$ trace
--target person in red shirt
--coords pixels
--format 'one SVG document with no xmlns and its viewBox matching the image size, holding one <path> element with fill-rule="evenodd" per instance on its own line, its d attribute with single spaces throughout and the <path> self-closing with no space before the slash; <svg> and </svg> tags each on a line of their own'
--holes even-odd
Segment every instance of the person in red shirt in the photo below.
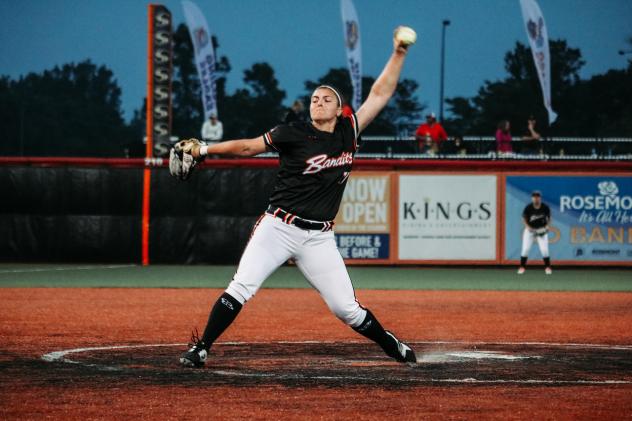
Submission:
<svg viewBox="0 0 632 421">
<path fill-rule="evenodd" d="M 430 137 L 432 144 L 432 149 L 437 152 L 441 143 L 447 139 L 447 134 L 441 124 L 436 121 L 436 117 L 434 112 L 432 112 L 426 116 L 426 123 L 422 123 L 417 129 L 415 133 L 416 140 L 419 144 L 420 151 L 424 151 L 427 137 Z"/>
</svg>

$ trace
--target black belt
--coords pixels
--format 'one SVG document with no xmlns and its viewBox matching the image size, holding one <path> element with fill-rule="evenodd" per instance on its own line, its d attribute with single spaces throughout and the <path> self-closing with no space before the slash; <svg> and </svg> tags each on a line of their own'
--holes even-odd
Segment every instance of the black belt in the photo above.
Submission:
<svg viewBox="0 0 632 421">
<path fill-rule="evenodd" d="M 306 230 L 316 230 L 325 232 L 332 230 L 334 225 L 334 221 L 316 222 L 303 219 L 280 208 L 275 208 L 270 205 L 267 209 L 266 213 L 280 219 L 286 224 L 293 225 L 299 228 Z"/>
</svg>

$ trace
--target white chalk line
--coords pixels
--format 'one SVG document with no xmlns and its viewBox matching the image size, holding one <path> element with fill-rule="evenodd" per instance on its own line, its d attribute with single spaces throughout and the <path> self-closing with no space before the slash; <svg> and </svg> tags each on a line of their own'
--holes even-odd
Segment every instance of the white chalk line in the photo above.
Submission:
<svg viewBox="0 0 632 421">
<path fill-rule="evenodd" d="M 132 264 L 126 264 L 124 265 L 101 265 L 85 266 L 65 267 L 43 268 L 19 269 L 12 269 L 0 270 L 0 274 L 13 273 L 27 273 L 46 272 L 63 271 L 86 270 L 109 269 L 114 269 L 134 267 L 138 265 Z"/>
<path fill-rule="evenodd" d="M 497 351 L 461 351 L 457 352 L 448 352 L 442 354 L 450 357 L 481 360 L 488 359 L 507 360 L 511 361 L 529 359 L 539 359 L 543 357 L 539 356 L 508 355 Z M 421 355 L 423 356 L 417 360 L 419 362 L 424 362 L 429 360 L 423 357 L 430 357 L 430 361 L 434 357 L 442 355 L 439 353 Z"/>
<path fill-rule="evenodd" d="M 621 385 L 632 384 L 632 380 L 564 380 L 542 379 L 478 379 L 474 378 L 450 379 L 395 377 L 391 377 L 390 380 L 407 383 L 416 383 L 423 382 L 457 384 L 483 384 L 564 385 Z M 183 347 L 188 345 L 183 343 L 173 343 L 171 344 L 152 344 L 118 345 L 95 347 L 87 347 L 55 351 L 42 355 L 41 359 L 48 362 L 59 362 L 80 365 L 106 371 L 125 371 L 125 368 L 77 361 L 66 358 L 67 355 L 93 351 L 103 351 L 121 349 L 131 349 L 161 347 Z M 632 350 L 632 345 L 618 345 L 575 343 L 541 342 L 484 342 L 448 341 L 414 341 L 410 343 L 429 345 L 466 345 L 471 346 L 486 345 L 490 346 L 499 345 L 522 345 L 621 350 Z M 255 373 L 226 370 L 207 370 L 201 371 L 229 377 L 272 378 L 283 380 L 334 380 L 371 381 L 380 380 L 373 377 L 347 375 L 331 376 L 296 374 Z M 541 358 L 537 356 L 508 356 L 492 351 L 480 351 L 452 352 L 450 353 L 467 358 L 481 359 L 488 355 L 496 354 L 496 358 L 514 360 L 529 358 Z M 217 345 L 232 345 L 239 346 L 269 344 L 330 344 L 341 343 L 334 341 L 277 341 L 275 342 L 218 342 Z M 344 343 L 358 344 L 364 342 L 354 341 L 348 341 Z M 419 362 L 424 362 L 422 356 Z M 450 352 L 446 352 L 447 356 Z"/>
</svg>

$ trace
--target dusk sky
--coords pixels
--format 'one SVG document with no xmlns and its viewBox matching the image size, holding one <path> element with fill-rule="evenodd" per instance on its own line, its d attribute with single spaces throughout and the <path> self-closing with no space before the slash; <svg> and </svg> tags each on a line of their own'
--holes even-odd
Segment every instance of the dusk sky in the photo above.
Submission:
<svg viewBox="0 0 632 421">
<path fill-rule="evenodd" d="M 453 23 L 447 28 L 445 90 L 445 97 L 474 95 L 483 82 L 504 77 L 503 56 L 518 41 L 527 43 L 518 0 L 396 0 L 392 1 L 353 0 L 359 15 L 363 54 L 363 74 L 378 76 L 392 48 L 392 30 L 399 24 L 411 25 L 419 34 L 418 42 L 410 51 L 403 76 L 420 82 L 419 99 L 434 111 L 438 109 L 439 90 L 441 21 L 448 18 Z M 146 84 L 147 0 L 0 0 L 0 74 L 16 78 L 29 72 L 39 72 L 61 64 L 89 59 L 112 69 L 123 91 L 123 109 L 127 120 L 142 103 Z M 323 75 L 330 67 L 346 67 L 339 0 L 242 0 L 238 1 L 194 0 L 206 16 L 211 32 L 217 36 L 220 44 L 219 55 L 227 55 L 233 68 L 227 79 L 229 93 L 242 84 L 243 71 L 256 62 L 267 61 L 274 68 L 282 89 L 287 93 L 286 104 L 304 92 L 303 82 Z M 617 54 L 617 50 L 629 48 L 625 40 L 632 36 L 632 0 L 539 0 L 548 28 L 550 38 L 567 40 L 570 46 L 580 48 L 586 63 L 581 74 L 583 78 L 612 69 L 622 69 L 628 64 L 626 58 Z M 161 3 L 170 9 L 174 17 L 174 27 L 184 21 L 181 3 L 177 0 L 168 0 Z"/>
</svg>

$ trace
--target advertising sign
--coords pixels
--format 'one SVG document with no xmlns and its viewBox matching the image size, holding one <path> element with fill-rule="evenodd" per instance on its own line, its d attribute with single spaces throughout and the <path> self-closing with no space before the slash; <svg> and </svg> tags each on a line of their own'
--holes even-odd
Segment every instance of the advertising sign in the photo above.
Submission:
<svg viewBox="0 0 632 421">
<path fill-rule="evenodd" d="M 556 120 L 557 116 L 552 107 L 551 100 L 550 58 L 548 32 L 541 9 L 535 0 L 520 0 L 522 13 L 527 34 L 543 95 L 544 100 L 544 104 L 547 110 L 550 125 Z"/>
<path fill-rule="evenodd" d="M 552 228 L 549 233 L 551 260 L 610 262 L 632 262 L 632 177 L 607 175 L 599 176 L 567 176 L 506 176 L 505 259 L 516 260 L 520 258 L 522 225 L 521 216 L 523 209 L 531 201 L 531 191 L 536 190 L 541 191 L 542 201 L 550 207 L 552 218 Z M 540 259 L 537 247 L 533 247 L 529 257 Z"/>
<path fill-rule="evenodd" d="M 211 35 L 206 18 L 202 12 L 196 4 L 188 0 L 183 0 L 182 4 L 190 35 L 194 49 L 194 56 L 200 82 L 200 93 L 204 109 L 204 118 L 207 119 L 212 115 L 217 116 L 217 108 L 215 82 L 215 54 Z"/>
<path fill-rule="evenodd" d="M 405 260 L 496 260 L 497 203 L 497 177 L 492 175 L 399 175 L 398 229 L 398 259 Z"/>
<path fill-rule="evenodd" d="M 354 110 L 359 110 L 362 100 L 362 65 L 361 42 L 359 22 L 356 10 L 353 4 L 352 0 L 341 0 L 341 8 L 345 45 L 347 57 L 350 78 L 352 83 L 353 93 L 351 104 Z"/>
<path fill-rule="evenodd" d="M 152 100 L 153 144 L 170 143 L 172 113 L 171 104 L 172 88 L 171 84 L 172 78 L 172 16 L 169 10 L 165 7 L 161 5 L 154 5 L 152 9 L 153 30 L 152 37 L 153 49 L 152 47 L 153 74 L 151 74 L 153 90 Z"/>
<path fill-rule="evenodd" d="M 391 201 L 390 175 L 385 173 L 375 174 L 356 172 L 351 175 L 347 183 L 339 211 L 335 221 L 336 242 L 342 257 L 346 259 L 361 259 L 376 260 L 389 259 L 390 255 L 389 250 L 390 242 L 391 218 L 390 199 Z"/>
</svg>

